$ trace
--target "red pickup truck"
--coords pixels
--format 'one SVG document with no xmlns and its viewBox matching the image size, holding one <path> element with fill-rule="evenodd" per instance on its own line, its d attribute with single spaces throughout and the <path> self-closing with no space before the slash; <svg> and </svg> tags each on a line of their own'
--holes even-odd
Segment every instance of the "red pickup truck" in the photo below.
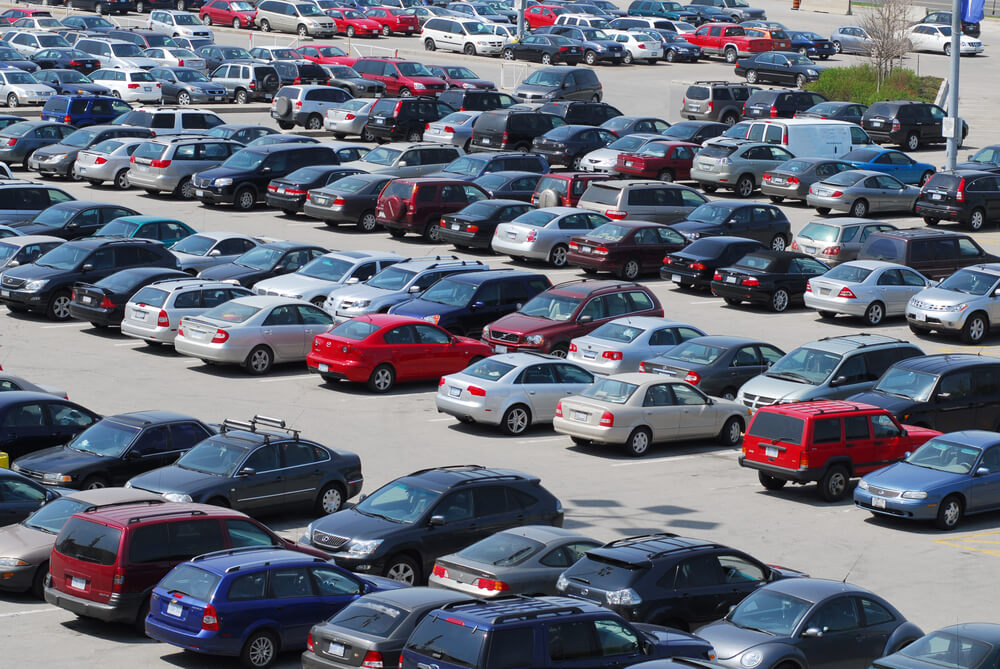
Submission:
<svg viewBox="0 0 1000 669">
<path fill-rule="evenodd" d="M 769 38 L 748 37 L 742 27 L 724 23 L 703 24 L 692 34 L 683 35 L 689 42 L 702 48 L 705 55 L 723 56 L 727 63 L 735 63 L 739 57 L 747 57 L 760 52 L 773 50 L 773 41 Z"/>
</svg>

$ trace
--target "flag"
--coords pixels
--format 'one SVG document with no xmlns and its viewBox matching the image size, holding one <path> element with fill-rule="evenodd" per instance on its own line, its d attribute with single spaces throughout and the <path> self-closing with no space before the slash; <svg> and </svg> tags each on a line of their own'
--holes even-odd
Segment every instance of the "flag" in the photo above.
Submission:
<svg viewBox="0 0 1000 669">
<path fill-rule="evenodd" d="M 970 23 L 977 23 L 983 20 L 984 16 L 984 8 L 985 0 L 962 0 L 962 21 Z"/>
</svg>

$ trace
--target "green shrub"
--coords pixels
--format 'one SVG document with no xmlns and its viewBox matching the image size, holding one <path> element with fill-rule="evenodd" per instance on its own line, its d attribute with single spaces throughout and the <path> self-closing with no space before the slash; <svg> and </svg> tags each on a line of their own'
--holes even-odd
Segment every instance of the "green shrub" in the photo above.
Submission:
<svg viewBox="0 0 1000 669">
<path fill-rule="evenodd" d="M 933 102 L 942 81 L 940 77 L 918 76 L 910 69 L 896 68 L 877 92 L 874 69 L 868 64 L 850 67 L 831 67 L 822 72 L 818 81 L 808 85 L 807 89 L 821 94 L 834 101 L 849 101 L 869 105 L 874 101 L 893 99 L 904 99 L 928 101 Z"/>
</svg>

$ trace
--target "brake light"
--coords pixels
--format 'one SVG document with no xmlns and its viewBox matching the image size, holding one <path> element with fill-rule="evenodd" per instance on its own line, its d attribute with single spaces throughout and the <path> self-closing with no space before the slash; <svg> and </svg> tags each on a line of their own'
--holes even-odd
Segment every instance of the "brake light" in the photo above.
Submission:
<svg viewBox="0 0 1000 669">
<path fill-rule="evenodd" d="M 897 120 L 893 120 L 893 122 L 891 128 L 892 131 L 899 131 L 901 127 L 900 122 Z"/>
<path fill-rule="evenodd" d="M 277 185 L 272 184 L 268 184 L 267 188 L 268 192 L 276 193 L 278 189 Z"/>
<path fill-rule="evenodd" d="M 106 163 L 107 163 L 107 159 L 103 157 L 97 157 L 95 161 L 95 165 L 102 165 Z"/>
<path fill-rule="evenodd" d="M 286 189 L 285 194 L 290 195 L 300 196 L 306 194 L 306 190 L 302 189 Z"/>
<path fill-rule="evenodd" d="M 256 82 L 254 81 L 250 81 L 248 87 L 251 90 L 256 90 Z"/>
<path fill-rule="evenodd" d="M 228 340 L 229 336 L 228 332 L 220 328 L 219 328 L 211 341 L 212 344 L 223 343 Z"/>
<path fill-rule="evenodd" d="M 778 111 L 776 107 L 777 106 L 772 105 L 770 108 L 770 117 L 777 117 L 778 115 Z"/>
<path fill-rule="evenodd" d="M 560 47 L 559 50 L 560 52 L 564 52 L 569 50 L 569 47 L 567 47 L 563 46 L 565 47 Z"/>
<path fill-rule="evenodd" d="M 72 60 L 68 63 L 70 67 L 76 67 L 81 65 L 80 61 Z"/>
<path fill-rule="evenodd" d="M 602 353 L 602 358 L 614 361 L 619 361 L 623 359 L 623 353 L 616 351 L 606 351 Z"/>
<path fill-rule="evenodd" d="M 114 570 L 112 585 L 112 593 L 121 593 L 124 583 L 124 570 L 119 567 Z"/>
<path fill-rule="evenodd" d="M 140 88 L 140 84 L 136 83 L 131 83 L 127 84 L 127 89 L 136 89 Z"/>
<path fill-rule="evenodd" d="M 476 233 L 479 231 L 479 227 L 476 225 L 467 225 L 466 230 L 467 232 L 472 233 Z"/>
<path fill-rule="evenodd" d="M 604 411 L 599 420 L 599 425 L 603 427 L 614 427 L 614 418 L 613 414 L 608 411 Z"/>
<path fill-rule="evenodd" d="M 183 59 L 179 59 L 178 66 L 182 67 L 184 66 L 184 62 Z"/>
<path fill-rule="evenodd" d="M 531 242 L 535 241 L 537 237 L 537 232 L 534 230 L 530 230 L 526 238 L 526 241 Z"/>
<path fill-rule="evenodd" d="M 843 195 L 843 191 L 835 190 L 834 192 L 830 194 L 830 197 L 840 197 Z"/>
<path fill-rule="evenodd" d="M 568 247 L 571 250 L 578 250 L 579 248 L 579 244 L 574 241 L 570 241 Z"/>
<path fill-rule="evenodd" d="M 202 630 L 209 631 L 219 631 L 219 625 L 217 612 L 213 605 L 209 604 L 204 609 L 201 626 Z"/>
<path fill-rule="evenodd" d="M 793 250 L 797 250 L 800 248 L 799 247 L 796 241 L 793 240 L 793 241 L 790 246 L 790 249 Z"/>
<path fill-rule="evenodd" d="M 691 263 L 688 268 L 699 271 L 703 271 L 707 269 L 705 265 L 703 263 L 698 262 L 694 263 Z"/>
<path fill-rule="evenodd" d="M 297 100 L 295 103 L 296 108 L 301 109 L 303 104 L 301 100 Z"/>
<path fill-rule="evenodd" d="M 100 304 L 100 308 L 109 309 L 113 309 L 117 306 L 106 296 L 103 296 Z"/>
<path fill-rule="evenodd" d="M 182 328 L 179 325 L 178 329 L 178 333 L 177 331 L 178 336 L 184 336 L 184 332 Z"/>
<path fill-rule="evenodd" d="M 722 276 L 720 272 L 716 271 L 713 275 L 713 280 L 716 281 L 721 281 L 723 277 Z"/>
<path fill-rule="evenodd" d="M 787 183 L 792 184 L 799 184 L 800 182 L 799 178 L 794 176 L 792 177 L 788 177 L 787 179 Z"/>
<path fill-rule="evenodd" d="M 714 102 L 710 101 L 708 104 L 708 110 L 709 112 L 713 111 Z"/>
<path fill-rule="evenodd" d="M 669 256 L 665 256 L 662 261 L 664 265 L 671 265 L 673 264 L 673 260 Z"/>
<path fill-rule="evenodd" d="M 960 181 L 956 191 L 955 198 L 956 202 L 963 202 L 964 198 L 965 178 L 963 177 Z"/>
<path fill-rule="evenodd" d="M 72 116 L 68 114 L 64 116 L 64 122 L 67 123 L 71 123 L 72 119 Z M 12 140 L 15 142 L 16 144 L 16 140 Z"/>
<path fill-rule="evenodd" d="M 489 591 L 506 591 L 510 589 L 509 585 L 505 582 L 493 579 L 487 579 L 479 578 L 474 582 L 477 588 Z"/>
<path fill-rule="evenodd" d="M 627 217 L 627 212 L 619 210 L 607 210 L 603 213 L 609 218 L 616 220 L 621 220 Z"/>
<path fill-rule="evenodd" d="M 640 44 L 637 45 L 640 50 L 644 50 L 646 48 L 645 45 L 640 43 Z"/>
<path fill-rule="evenodd" d="M 812 291 L 811 282 L 807 282 L 805 289 L 806 294 L 807 293 L 810 293 L 814 291 Z"/>
<path fill-rule="evenodd" d="M 646 372 L 645 365 L 644 367 L 644 362 L 640 362 L 639 368 L 639 372 Z"/>
<path fill-rule="evenodd" d="M 800 454 L 799 469 L 809 469 L 809 457 L 807 451 L 803 450 Z"/>
<path fill-rule="evenodd" d="M 486 397 L 486 390 L 482 388 L 475 386 L 468 386 L 467 390 L 470 395 L 480 397 Z"/>
<path fill-rule="evenodd" d="M 348 121 L 356 119 L 356 115 L 352 113 L 349 113 L 345 115 L 345 120 L 349 120 Z"/>
<path fill-rule="evenodd" d="M 159 312 L 157 319 L 157 327 L 170 327 L 169 319 L 166 311 L 161 309 Z"/>
<path fill-rule="evenodd" d="M 455 131 L 454 127 L 450 126 L 445 126 L 444 131 L 446 133 L 455 133 Z"/>
<path fill-rule="evenodd" d="M 688 371 L 685 377 L 685 381 L 692 385 L 697 385 L 700 381 L 700 375 L 693 371 Z"/>
<path fill-rule="evenodd" d="M 129 162 L 134 164 L 135 163 L 137 162 L 135 157 L 134 155 L 130 157 Z"/>
<path fill-rule="evenodd" d="M 301 78 L 302 77 L 298 76 L 292 81 L 293 85 L 300 85 L 301 83 Z M 301 101 L 297 102 L 298 106 L 301 106 Z"/>
<path fill-rule="evenodd" d="M 768 182 L 772 180 L 772 176 L 768 173 L 764 173 L 762 177 L 762 181 L 764 181 Z"/>
<path fill-rule="evenodd" d="M 609 251 L 607 247 L 599 246 L 594 249 L 593 252 L 596 255 L 608 255 Z"/>
<path fill-rule="evenodd" d="M 754 277 L 747 277 L 741 280 L 741 285 L 746 286 L 751 286 L 755 287 L 760 285 L 759 280 Z"/>
<path fill-rule="evenodd" d="M 577 352 L 578 350 L 578 346 L 574 343 L 570 343 L 569 346 L 568 351 L 571 352 Z"/>
<path fill-rule="evenodd" d="M 307 637 L 307 647 L 308 651 L 313 652 L 315 652 L 315 649 L 313 639 L 311 632 L 310 632 Z"/>
<path fill-rule="evenodd" d="M 335 197 L 332 203 L 334 205 L 344 205 L 346 201 L 343 197 Z"/>
<path fill-rule="evenodd" d="M 154 160 L 150 162 L 150 167 L 157 168 L 166 168 L 171 164 L 172 160 Z"/>
<path fill-rule="evenodd" d="M 402 106 L 402 101 L 398 101 L 394 109 L 393 115 L 394 117 L 398 116 L 401 110 Z"/>
<path fill-rule="evenodd" d="M 841 247 L 837 246 L 831 246 L 833 247 L 828 247 L 824 249 L 822 253 L 825 255 L 838 255 L 841 251 Z"/>
<path fill-rule="evenodd" d="M 449 573 L 447 569 L 436 563 L 433 567 L 433 575 L 440 578 L 449 578 Z M 444 381 L 443 376 L 442 378 L 442 384 Z"/>
<path fill-rule="evenodd" d="M 838 298 L 857 299 L 855 294 L 847 287 L 843 287 L 838 294 Z"/>
<path fill-rule="evenodd" d="M 558 417 L 563 417 L 563 413 L 561 401 L 556 404 L 558 405 L 557 406 L 555 412 L 555 416 Z"/>
<path fill-rule="evenodd" d="M 71 292 L 71 301 L 76 301 L 77 293 L 76 294 L 76 289 L 72 289 Z"/>
<path fill-rule="evenodd" d="M 782 136 L 782 144 L 788 145 L 788 137 L 787 128 L 786 128 Z"/>
<path fill-rule="evenodd" d="M 501 145 L 503 145 L 507 143 L 509 138 L 509 133 L 506 131 L 504 131 L 501 140 Z"/>
<path fill-rule="evenodd" d="M 376 651 L 368 651 L 365 656 L 361 666 L 365 669 L 384 669 L 384 664 L 382 654 Z"/>
</svg>

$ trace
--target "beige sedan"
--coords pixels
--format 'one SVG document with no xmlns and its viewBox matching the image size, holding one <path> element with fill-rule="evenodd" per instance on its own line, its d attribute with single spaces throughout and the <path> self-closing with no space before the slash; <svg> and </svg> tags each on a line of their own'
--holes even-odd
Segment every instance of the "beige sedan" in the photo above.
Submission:
<svg viewBox="0 0 1000 669">
<path fill-rule="evenodd" d="M 740 443 L 743 430 L 749 418 L 749 410 L 737 402 L 709 397 L 684 381 L 669 380 L 660 375 L 643 373 L 630 373 L 601 378 L 581 394 L 563 399 L 558 406 L 553 424 L 556 431 L 570 436 L 576 444 L 595 443 L 624 445 L 629 455 L 640 456 L 646 454 L 651 444 L 658 442 L 716 438 L 726 446 L 734 446 Z"/>
</svg>

